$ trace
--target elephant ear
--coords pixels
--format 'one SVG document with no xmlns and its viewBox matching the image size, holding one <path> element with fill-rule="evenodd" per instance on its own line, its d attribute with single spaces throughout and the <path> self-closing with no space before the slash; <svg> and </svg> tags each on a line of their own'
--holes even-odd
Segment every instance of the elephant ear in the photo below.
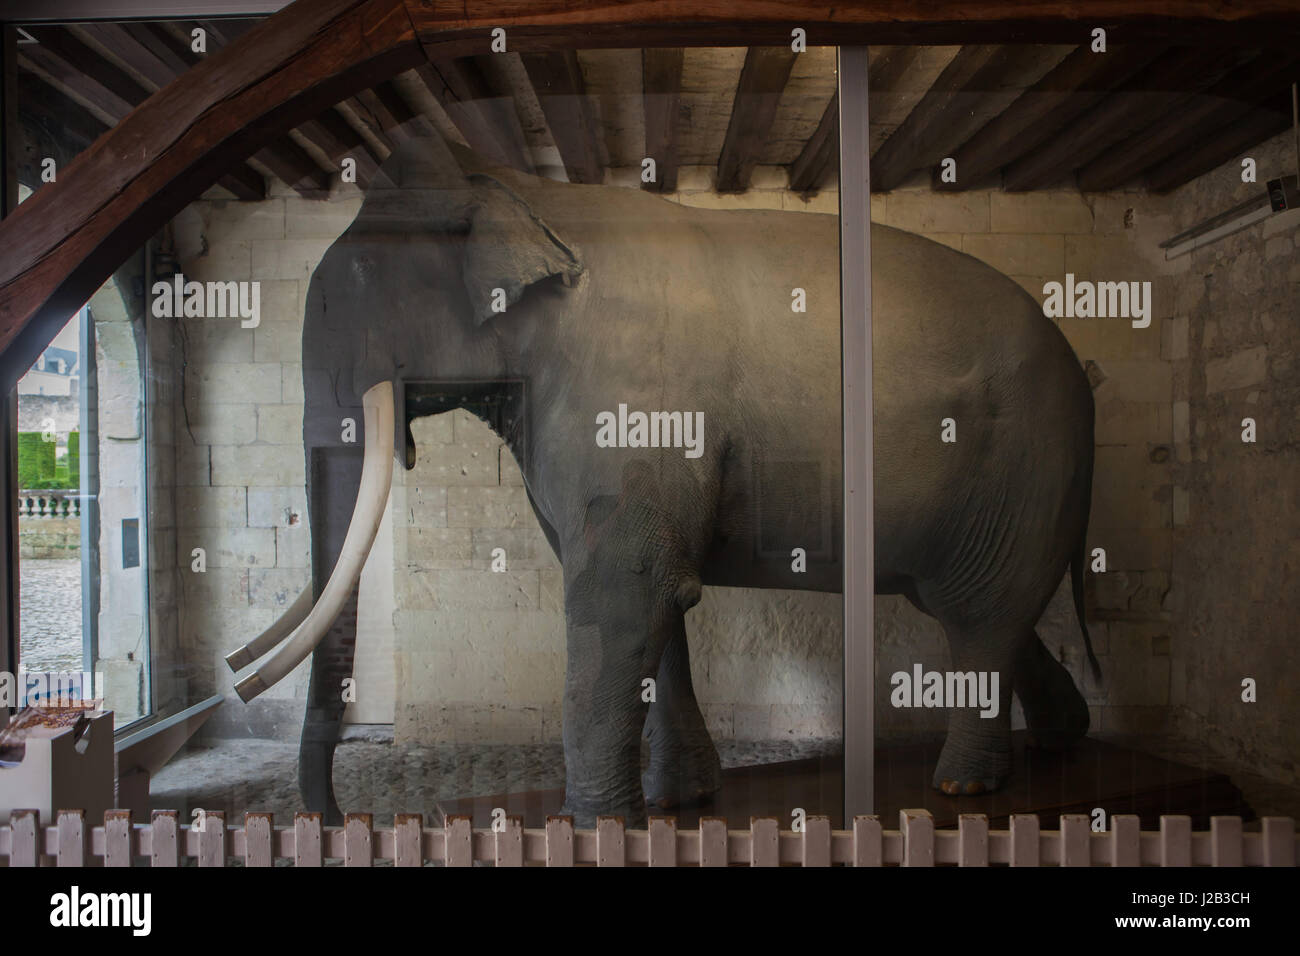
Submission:
<svg viewBox="0 0 1300 956">
<path fill-rule="evenodd" d="M 519 195 L 494 178 L 480 174 L 471 174 L 470 179 L 475 186 L 475 207 L 465 245 L 463 280 L 473 309 L 475 325 L 481 324 L 500 310 L 492 307 L 503 298 L 507 307 L 519 302 L 528 286 L 556 275 L 568 286 L 583 272 L 583 265 L 577 253 L 542 220 Z"/>
</svg>

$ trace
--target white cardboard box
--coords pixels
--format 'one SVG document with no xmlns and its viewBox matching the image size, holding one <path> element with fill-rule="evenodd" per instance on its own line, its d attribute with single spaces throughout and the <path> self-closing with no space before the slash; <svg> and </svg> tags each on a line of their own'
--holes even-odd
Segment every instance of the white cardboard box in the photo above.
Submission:
<svg viewBox="0 0 1300 956">
<path fill-rule="evenodd" d="M 103 826 L 103 814 L 114 805 L 114 768 L 113 713 L 109 711 L 91 717 L 89 726 L 79 741 L 74 739 L 74 728 L 34 728 L 27 734 L 25 756 L 17 767 L 0 767 L 0 825 L 7 824 L 14 809 L 39 810 L 41 826 L 54 823 L 58 810 L 73 809 L 85 810 L 86 827 Z"/>
</svg>

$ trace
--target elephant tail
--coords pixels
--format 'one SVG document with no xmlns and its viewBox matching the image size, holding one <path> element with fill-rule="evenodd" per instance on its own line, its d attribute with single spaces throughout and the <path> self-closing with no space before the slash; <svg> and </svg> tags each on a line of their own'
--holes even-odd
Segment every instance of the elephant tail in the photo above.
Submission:
<svg viewBox="0 0 1300 956">
<path fill-rule="evenodd" d="M 1070 571 L 1073 600 L 1077 616 L 1084 640 L 1088 659 L 1094 680 L 1100 681 L 1101 675 L 1099 664 L 1094 652 L 1086 620 L 1084 596 L 1084 571 L 1087 563 L 1086 532 L 1081 537 L 1079 548 L 1071 564 Z"/>
</svg>

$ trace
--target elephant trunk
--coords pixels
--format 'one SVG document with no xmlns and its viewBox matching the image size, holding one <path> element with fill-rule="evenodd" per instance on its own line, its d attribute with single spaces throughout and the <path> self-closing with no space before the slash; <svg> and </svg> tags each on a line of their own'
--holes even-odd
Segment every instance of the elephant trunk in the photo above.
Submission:
<svg viewBox="0 0 1300 956">
<path fill-rule="evenodd" d="M 242 666 L 269 650 L 292 627 L 292 634 L 275 655 L 252 674 L 237 683 L 234 688 L 243 701 L 249 702 L 283 678 L 308 656 L 330 629 L 356 585 L 371 549 L 380 524 L 392 481 L 393 457 L 391 443 L 394 430 L 394 398 L 393 383 L 386 381 L 374 385 L 363 395 L 365 440 L 362 474 L 355 507 L 336 566 L 314 606 L 297 621 L 290 620 L 306 606 L 306 592 L 278 622 L 253 641 L 231 654 L 227 659 L 232 667 Z"/>
</svg>

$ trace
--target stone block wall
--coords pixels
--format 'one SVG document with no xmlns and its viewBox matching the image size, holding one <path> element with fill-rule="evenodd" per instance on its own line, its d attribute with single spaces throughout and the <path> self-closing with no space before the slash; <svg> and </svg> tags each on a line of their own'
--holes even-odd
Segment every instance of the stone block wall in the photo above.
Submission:
<svg viewBox="0 0 1300 956">
<path fill-rule="evenodd" d="M 170 226 L 174 259 L 188 281 L 260 281 L 260 325 L 245 329 L 238 318 L 187 318 L 168 320 L 175 330 L 176 395 L 174 404 L 175 566 L 179 594 L 178 637 L 192 699 L 220 692 L 229 698 L 204 729 L 211 735 L 293 738 L 301 726 L 310 664 L 306 663 L 249 705 L 238 701 L 224 656 L 259 633 L 284 612 L 308 583 L 309 545 L 302 438 L 301 331 L 308 279 L 329 245 L 354 218 L 361 200 L 354 187 L 328 201 L 310 202 L 283 188 L 259 204 L 207 199 L 192 204 Z M 194 571 L 195 549 L 203 549 L 206 571 Z"/>
<path fill-rule="evenodd" d="M 1187 324 L 1181 331 L 1173 369 L 1174 497 L 1173 577 L 1179 597 L 1171 660 L 1171 700 L 1176 731 L 1186 739 L 1197 741 L 1232 765 L 1293 785 L 1300 783 L 1300 703 L 1292 681 L 1300 662 L 1294 623 L 1300 613 L 1300 480 L 1300 366 L 1300 209 L 1294 208 L 1188 254 L 1189 269 L 1179 292 Z M 1296 173 L 1295 142 L 1288 132 L 1249 152 L 1257 164 L 1259 184 L 1242 184 L 1240 158 L 1177 190 L 1171 197 L 1179 230 L 1262 193 L 1265 180 Z M 1242 442 L 1243 419 L 1255 422 L 1256 443 Z M 1256 682 L 1255 703 L 1243 701 L 1245 679 Z"/>
</svg>

